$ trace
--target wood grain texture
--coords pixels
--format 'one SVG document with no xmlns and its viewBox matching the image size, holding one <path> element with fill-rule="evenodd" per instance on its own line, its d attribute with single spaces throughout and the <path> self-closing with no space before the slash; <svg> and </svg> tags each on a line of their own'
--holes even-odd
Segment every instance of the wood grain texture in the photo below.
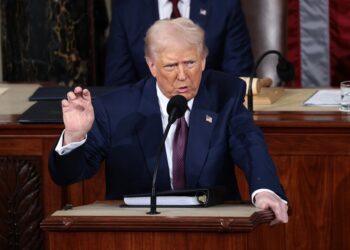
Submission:
<svg viewBox="0 0 350 250">
<path fill-rule="evenodd" d="M 148 215 L 144 212 L 133 214 L 136 212 L 131 208 L 120 208 L 121 201 L 111 203 L 110 201 L 103 201 L 89 206 L 75 207 L 67 211 L 61 210 L 59 216 L 57 213 L 53 216 L 47 217 L 41 224 L 41 228 L 47 231 L 173 231 L 182 231 L 193 232 L 197 231 L 204 232 L 249 232 L 262 224 L 271 222 L 274 218 L 274 214 L 271 210 L 255 211 L 251 204 L 244 203 L 228 204 L 219 207 L 203 208 L 198 208 L 197 213 L 194 213 L 193 208 L 169 208 L 164 211 L 158 216 L 152 216 Z M 224 215 L 225 211 L 237 211 L 236 215 L 230 212 L 230 216 Z M 93 215 L 95 211 L 100 211 L 100 215 Z M 113 208 L 113 215 L 108 211 Z M 208 210 L 211 215 L 206 217 Z"/>
<path fill-rule="evenodd" d="M 112 206 L 118 206 L 119 203 L 107 201 L 89 206 L 77 207 L 73 216 L 69 216 L 70 211 L 61 211 L 62 215 L 56 215 L 48 217 L 42 222 L 41 227 L 47 233 L 50 249 L 144 249 L 256 249 L 256 246 L 260 246 L 259 249 L 284 249 L 283 237 L 271 244 L 262 243 L 266 240 L 262 236 L 267 236 L 272 232 L 269 227 L 260 227 L 262 223 L 269 223 L 274 217 L 272 212 L 267 210 L 263 211 L 251 211 L 251 213 L 241 212 L 241 215 L 233 217 L 220 216 L 220 208 L 217 209 L 219 214 L 216 216 L 203 216 L 199 213 L 195 216 L 182 215 L 174 216 L 170 216 L 165 213 L 161 216 L 151 216 L 146 214 L 139 216 L 129 216 L 121 215 L 126 211 L 119 209 L 121 214 L 112 216 L 80 216 L 78 211 L 85 212 L 90 209 L 92 213 L 98 207 L 105 206 L 106 212 Z M 238 203 L 236 208 L 242 210 L 244 206 L 251 209 L 251 204 L 244 204 Z M 274 233 L 283 228 L 282 225 L 275 227 Z M 235 209 L 235 204 L 229 204 L 229 209 Z M 181 211 L 184 208 L 176 208 Z"/>
<path fill-rule="evenodd" d="M 164 232 L 89 232 L 71 233 L 53 232 L 50 236 L 50 250 L 69 250 L 73 245 L 75 250 L 90 250 L 107 249 L 116 250 L 120 249 L 141 250 L 173 250 L 177 249 L 200 250 L 225 249 L 239 249 L 244 250 L 253 248 L 249 248 L 245 234 L 234 234 L 206 233 Z"/>
<path fill-rule="evenodd" d="M 40 199 L 41 195 L 39 169 L 39 163 L 38 159 L 28 159 L 8 157 L 0 157 L 0 239 L 0 249 L 40 249 L 43 243 L 43 236 L 40 227 L 40 223 L 43 219 L 42 204 Z"/>
</svg>

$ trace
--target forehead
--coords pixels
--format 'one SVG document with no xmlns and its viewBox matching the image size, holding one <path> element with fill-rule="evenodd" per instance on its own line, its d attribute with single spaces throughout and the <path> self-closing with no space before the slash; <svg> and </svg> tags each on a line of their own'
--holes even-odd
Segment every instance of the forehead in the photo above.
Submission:
<svg viewBox="0 0 350 250">
<path fill-rule="evenodd" d="M 174 44 L 171 46 L 164 47 L 163 49 L 159 50 L 156 56 L 159 59 L 164 61 L 165 60 L 181 61 L 186 60 L 193 59 L 191 60 L 196 60 L 200 59 L 201 55 L 201 54 L 198 48 L 192 45 L 186 45 L 182 43 L 183 44 Z"/>
</svg>

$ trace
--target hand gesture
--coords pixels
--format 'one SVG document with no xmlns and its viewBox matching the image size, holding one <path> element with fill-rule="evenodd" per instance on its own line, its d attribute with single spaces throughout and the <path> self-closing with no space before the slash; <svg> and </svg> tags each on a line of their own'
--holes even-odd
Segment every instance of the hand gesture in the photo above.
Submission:
<svg viewBox="0 0 350 250">
<path fill-rule="evenodd" d="M 255 196 L 255 206 L 262 209 L 270 209 L 274 212 L 275 216 L 275 219 L 269 224 L 272 225 L 279 223 L 287 223 L 288 221 L 288 207 L 276 194 L 269 192 L 264 191 L 257 193 Z"/>
<path fill-rule="evenodd" d="M 88 131 L 91 129 L 94 119 L 94 112 L 91 99 L 92 100 L 90 92 L 86 89 L 82 89 L 81 87 L 76 87 L 74 90 L 67 93 L 67 99 L 62 100 L 61 105 L 62 103 L 63 121 L 64 119 L 65 131 L 64 135 L 63 146 L 69 143 L 76 142 L 83 140 Z"/>
</svg>

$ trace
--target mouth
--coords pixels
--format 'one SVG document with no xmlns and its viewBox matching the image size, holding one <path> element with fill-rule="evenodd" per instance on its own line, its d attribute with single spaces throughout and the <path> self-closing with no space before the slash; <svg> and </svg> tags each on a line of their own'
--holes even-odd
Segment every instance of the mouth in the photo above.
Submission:
<svg viewBox="0 0 350 250">
<path fill-rule="evenodd" d="M 185 86 L 177 88 L 177 92 L 180 93 L 186 93 L 187 92 L 189 88 Z"/>
</svg>

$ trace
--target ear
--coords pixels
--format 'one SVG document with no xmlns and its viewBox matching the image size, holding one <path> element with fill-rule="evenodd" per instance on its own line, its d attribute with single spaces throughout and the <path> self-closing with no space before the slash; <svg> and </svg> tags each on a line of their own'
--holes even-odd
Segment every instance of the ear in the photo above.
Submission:
<svg viewBox="0 0 350 250">
<path fill-rule="evenodd" d="M 155 63 L 153 59 L 149 57 L 145 57 L 146 61 L 146 62 L 153 77 L 156 77 L 156 72 L 157 72 Z"/>
<path fill-rule="evenodd" d="M 201 65 L 202 71 L 204 71 L 206 64 L 206 58 L 203 58 L 201 61 Z"/>
</svg>

